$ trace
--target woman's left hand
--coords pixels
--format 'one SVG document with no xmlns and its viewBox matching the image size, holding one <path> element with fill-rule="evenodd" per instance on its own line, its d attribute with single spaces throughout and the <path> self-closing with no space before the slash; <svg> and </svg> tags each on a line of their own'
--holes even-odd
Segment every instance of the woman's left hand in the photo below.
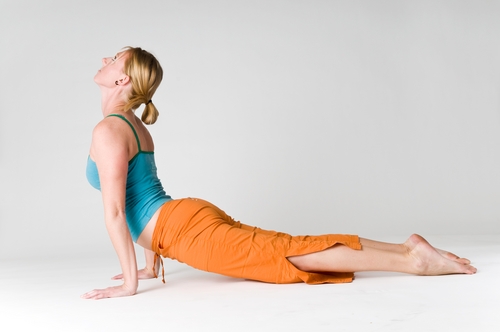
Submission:
<svg viewBox="0 0 500 332">
<path fill-rule="evenodd" d="M 137 275 L 139 280 L 150 279 L 157 278 L 158 274 L 158 271 L 156 275 L 155 274 L 152 268 L 144 268 L 140 270 L 138 270 Z M 122 280 L 123 278 L 123 274 L 119 274 L 111 278 L 113 280 Z"/>
<path fill-rule="evenodd" d="M 99 299 L 117 297 L 130 296 L 135 294 L 136 290 L 131 289 L 125 285 L 120 285 L 122 286 L 117 286 L 109 287 L 105 289 L 96 289 L 86 293 L 81 296 L 81 298 L 86 299 L 92 299 L 96 300 Z"/>
</svg>

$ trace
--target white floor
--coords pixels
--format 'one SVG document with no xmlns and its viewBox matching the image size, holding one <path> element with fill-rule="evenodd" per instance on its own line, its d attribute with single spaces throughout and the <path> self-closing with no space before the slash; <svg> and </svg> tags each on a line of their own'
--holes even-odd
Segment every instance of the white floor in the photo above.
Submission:
<svg viewBox="0 0 500 332">
<path fill-rule="evenodd" d="M 177 262 L 166 260 L 166 285 L 157 280 L 141 281 L 138 294 L 133 297 L 92 301 L 80 299 L 79 295 L 94 288 L 100 288 L 116 284 L 108 279 L 118 272 L 116 258 L 108 256 L 65 259 L 24 260 L 0 260 L 0 321 L 4 331 L 260 331 L 301 331 L 305 330 L 332 331 L 500 331 L 500 235 L 467 237 L 445 236 L 426 237 L 435 245 L 471 259 L 479 271 L 473 276 L 458 275 L 435 277 L 422 277 L 392 273 L 357 273 L 355 281 L 349 284 L 308 286 L 304 284 L 276 285 L 233 279 L 194 270 Z"/>
</svg>

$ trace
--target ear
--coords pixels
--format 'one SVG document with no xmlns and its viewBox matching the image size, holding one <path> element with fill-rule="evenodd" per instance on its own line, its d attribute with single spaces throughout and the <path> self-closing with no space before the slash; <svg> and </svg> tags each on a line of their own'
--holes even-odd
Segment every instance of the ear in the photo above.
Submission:
<svg viewBox="0 0 500 332">
<path fill-rule="evenodd" d="M 116 80 L 118 86 L 119 85 L 124 86 L 127 85 L 130 81 L 130 77 L 127 75 L 125 75 L 123 76 L 117 81 Z"/>
</svg>

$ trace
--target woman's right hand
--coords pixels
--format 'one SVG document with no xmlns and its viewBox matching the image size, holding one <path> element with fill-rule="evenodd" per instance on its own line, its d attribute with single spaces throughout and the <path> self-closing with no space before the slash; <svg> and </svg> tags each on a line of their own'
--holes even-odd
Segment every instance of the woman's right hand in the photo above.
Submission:
<svg viewBox="0 0 500 332">
<path fill-rule="evenodd" d="M 144 268 L 140 270 L 138 270 L 138 279 L 140 280 L 157 278 L 158 277 L 157 273 L 155 277 L 155 275 L 152 268 Z M 113 280 L 122 280 L 123 278 L 123 274 L 119 274 L 111 278 Z"/>
</svg>

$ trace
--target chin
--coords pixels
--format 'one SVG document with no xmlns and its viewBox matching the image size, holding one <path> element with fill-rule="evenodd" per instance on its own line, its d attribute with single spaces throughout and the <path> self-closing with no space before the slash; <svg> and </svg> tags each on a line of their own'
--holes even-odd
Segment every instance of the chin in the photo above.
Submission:
<svg viewBox="0 0 500 332">
<path fill-rule="evenodd" d="M 94 79 L 93 79 L 96 84 L 100 85 L 99 74 L 98 72 L 94 77 Z"/>
</svg>

